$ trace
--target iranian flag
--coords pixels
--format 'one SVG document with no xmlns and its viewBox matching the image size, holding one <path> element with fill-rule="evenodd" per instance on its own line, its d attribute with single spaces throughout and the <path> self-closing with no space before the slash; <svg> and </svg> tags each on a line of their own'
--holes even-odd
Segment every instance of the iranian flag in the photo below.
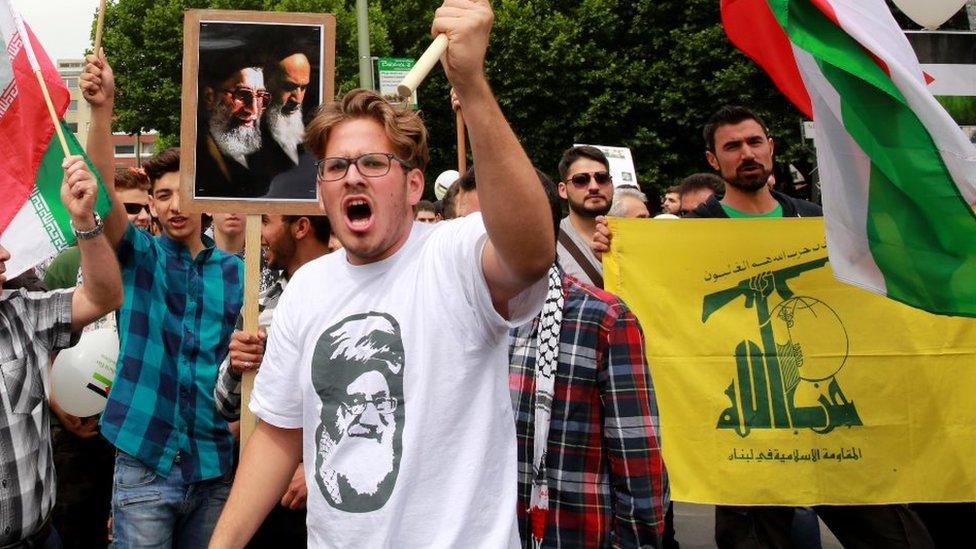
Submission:
<svg viewBox="0 0 976 549">
<path fill-rule="evenodd" d="M 6 264 L 8 278 L 14 277 L 75 242 L 68 215 L 60 200 L 60 190 L 63 173 L 61 166 L 64 155 L 35 72 L 39 70 L 45 82 L 71 154 L 84 154 L 82 147 L 60 119 L 69 105 L 70 95 L 56 69 L 8 0 L 0 0 L 0 26 L 5 52 L 0 52 L 0 244 L 10 252 L 11 258 Z M 110 207 L 105 190 L 101 186 L 95 210 L 104 216 Z M 93 173 L 97 173 L 89 161 Z"/>
<path fill-rule="evenodd" d="M 722 0 L 722 22 L 731 41 L 765 69 L 782 92 L 803 112 L 814 119 L 829 255 L 836 278 L 918 308 L 938 314 L 976 316 L 976 213 L 976 148 L 927 89 L 927 79 L 906 37 L 883 0 Z"/>
</svg>

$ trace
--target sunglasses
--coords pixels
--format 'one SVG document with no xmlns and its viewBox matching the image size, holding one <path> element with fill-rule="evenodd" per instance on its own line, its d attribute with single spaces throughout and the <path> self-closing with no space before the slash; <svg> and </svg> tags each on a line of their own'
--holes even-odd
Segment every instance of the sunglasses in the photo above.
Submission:
<svg viewBox="0 0 976 549">
<path fill-rule="evenodd" d="M 608 185 L 612 180 L 611 175 L 605 171 L 590 172 L 577 173 L 571 176 L 567 182 L 571 183 L 578 188 L 583 188 L 589 185 L 592 177 L 600 185 Z"/>
<path fill-rule="evenodd" d="M 125 202 L 124 205 L 127 214 L 132 215 L 136 215 L 144 210 L 149 214 L 149 208 L 148 204 L 134 203 Z"/>
<path fill-rule="evenodd" d="M 270 103 L 271 99 L 270 93 L 264 90 L 255 91 L 248 88 L 239 87 L 234 89 L 224 89 L 223 92 L 230 94 L 234 101 L 246 105 L 253 106 L 256 98 L 259 102 L 260 109 L 266 109 Z"/>
</svg>

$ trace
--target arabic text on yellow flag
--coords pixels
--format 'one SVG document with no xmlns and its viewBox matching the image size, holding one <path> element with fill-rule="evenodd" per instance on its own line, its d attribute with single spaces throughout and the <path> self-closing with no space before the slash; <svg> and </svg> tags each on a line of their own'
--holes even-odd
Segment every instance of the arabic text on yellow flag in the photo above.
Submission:
<svg viewBox="0 0 976 549">
<path fill-rule="evenodd" d="M 607 289 L 621 296 L 641 320 L 660 410 L 663 447 L 675 500 L 719 504 L 785 504 L 789 505 L 971 501 L 976 499 L 976 352 L 976 320 L 934 316 L 835 280 L 830 272 L 822 219 L 682 220 L 613 220 L 613 250 L 604 258 Z"/>
</svg>

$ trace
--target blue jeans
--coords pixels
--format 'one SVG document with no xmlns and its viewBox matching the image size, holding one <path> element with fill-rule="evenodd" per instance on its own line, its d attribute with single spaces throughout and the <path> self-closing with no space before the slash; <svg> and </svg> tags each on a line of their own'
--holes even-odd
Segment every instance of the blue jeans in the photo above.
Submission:
<svg viewBox="0 0 976 549">
<path fill-rule="evenodd" d="M 115 464 L 112 503 L 114 547 L 122 549 L 133 548 L 197 548 L 206 547 L 230 491 L 230 478 L 220 478 L 191 483 L 185 481 L 179 463 L 175 463 L 167 477 L 158 475 L 135 458 L 123 452 L 117 452 Z"/>
</svg>

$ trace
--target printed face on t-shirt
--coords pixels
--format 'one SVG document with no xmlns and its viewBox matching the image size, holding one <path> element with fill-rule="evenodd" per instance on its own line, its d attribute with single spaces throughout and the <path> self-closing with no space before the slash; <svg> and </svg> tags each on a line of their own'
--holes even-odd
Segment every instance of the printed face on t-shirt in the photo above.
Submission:
<svg viewBox="0 0 976 549">
<path fill-rule="evenodd" d="M 335 508 L 351 512 L 368 512 L 383 508 L 396 483 L 402 449 L 402 431 L 405 419 L 402 383 L 404 363 L 404 352 L 399 326 L 395 319 L 383 313 L 367 313 L 349 317 L 324 331 L 320 337 L 312 357 L 312 381 L 322 405 L 319 426 L 316 430 L 316 452 L 315 481 L 325 500 Z"/>
</svg>

